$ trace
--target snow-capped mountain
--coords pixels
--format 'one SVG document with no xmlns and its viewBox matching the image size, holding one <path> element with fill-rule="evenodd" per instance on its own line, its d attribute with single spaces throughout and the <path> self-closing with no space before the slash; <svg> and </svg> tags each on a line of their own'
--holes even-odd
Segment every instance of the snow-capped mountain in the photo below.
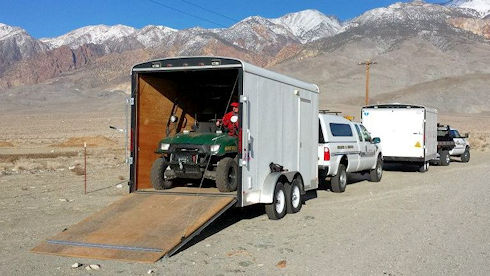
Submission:
<svg viewBox="0 0 490 276">
<path fill-rule="evenodd" d="M 446 4 L 447 6 L 454 7 L 469 9 L 477 11 L 479 13 L 481 17 L 485 17 L 490 14 L 490 0 L 453 0 Z"/>
<path fill-rule="evenodd" d="M 435 4 L 431 4 L 420 1 L 414 1 L 406 3 L 396 3 L 389 6 L 370 10 L 355 18 L 350 21 L 345 23 L 343 31 L 331 39 L 324 39 L 322 48 L 327 48 L 331 49 L 343 46 L 355 40 L 369 40 L 376 45 L 379 51 L 388 51 L 403 41 L 413 38 L 421 39 L 429 42 L 436 47 L 442 50 L 446 49 L 451 46 L 454 41 L 464 39 L 469 35 L 464 34 L 462 30 L 452 25 L 448 20 L 452 18 L 475 18 L 476 16 L 473 11 Z"/>
<path fill-rule="evenodd" d="M 127 37 L 133 35 L 136 31 L 136 29 L 128 26 L 122 25 L 109 26 L 105 25 L 94 25 L 80 28 L 58 37 L 52 38 L 41 38 L 40 40 L 44 43 L 50 46 L 51 49 L 57 48 L 61 46 L 66 45 L 73 49 L 81 46 L 85 44 L 103 44 L 111 42 L 122 42 Z"/>
<path fill-rule="evenodd" d="M 168 27 L 151 25 L 138 29 L 123 25 L 109 26 L 105 25 L 85 26 L 58 37 L 39 39 L 53 50 L 65 44 L 73 49 L 85 44 L 106 45 L 107 51 L 111 53 L 115 49 L 125 49 L 120 43 L 130 44 L 132 49 L 140 47 L 159 47 L 173 41 L 178 41 L 194 39 L 197 41 L 187 41 L 191 44 L 196 44 L 210 36 L 227 42 L 247 50 L 259 51 L 272 45 L 279 47 L 284 43 L 294 42 L 303 44 L 326 37 L 334 35 L 341 29 L 340 22 L 335 18 L 326 16 L 317 10 L 307 10 L 295 13 L 291 13 L 279 18 L 269 19 L 257 16 L 248 17 L 228 28 L 214 29 L 193 28 L 179 31 Z"/>
<path fill-rule="evenodd" d="M 17 27 L 10 26 L 2 23 L 0 23 L 0 74 L 5 67 L 15 62 L 32 56 L 38 53 L 48 50 L 48 47 L 28 34 L 24 29 Z"/>
<path fill-rule="evenodd" d="M 298 12 L 286 14 L 286 15 L 279 18 L 269 20 L 274 23 L 285 27 L 303 43 L 311 42 L 321 38 L 328 37 L 339 33 L 342 27 L 338 19 L 334 17 L 327 16 L 317 10 L 306 10 Z"/>
</svg>

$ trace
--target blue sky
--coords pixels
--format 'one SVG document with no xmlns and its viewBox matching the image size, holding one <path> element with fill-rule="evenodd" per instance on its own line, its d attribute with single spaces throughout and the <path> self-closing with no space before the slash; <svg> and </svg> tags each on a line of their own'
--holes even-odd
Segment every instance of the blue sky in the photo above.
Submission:
<svg viewBox="0 0 490 276">
<path fill-rule="evenodd" d="M 37 38 L 58 36 L 77 28 L 89 25 L 104 24 L 109 25 L 122 24 L 139 28 L 148 25 L 162 25 L 178 29 L 183 29 L 195 26 L 200 26 L 205 28 L 228 27 L 248 16 L 257 15 L 270 18 L 278 17 L 290 12 L 294 12 L 306 9 L 316 9 L 328 15 L 335 15 L 343 21 L 357 16 L 370 9 L 385 6 L 398 1 L 378 0 L 249 0 L 87 0 L 83 1 L 77 0 L 0 0 L 0 22 L 10 25 L 19 26 L 25 29 L 33 36 Z M 439 3 L 444 1 L 429 0 L 425 2 Z"/>
</svg>

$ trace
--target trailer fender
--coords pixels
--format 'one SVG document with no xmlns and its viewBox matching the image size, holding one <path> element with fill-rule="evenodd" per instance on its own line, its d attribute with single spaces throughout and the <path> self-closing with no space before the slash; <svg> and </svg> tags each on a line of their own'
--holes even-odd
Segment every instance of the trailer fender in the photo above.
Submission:
<svg viewBox="0 0 490 276">
<path fill-rule="evenodd" d="M 283 172 L 273 172 L 268 175 L 264 181 L 262 190 L 260 196 L 260 203 L 272 203 L 273 199 L 274 190 L 277 182 L 280 181 L 284 183 L 291 183 L 295 177 L 301 177 L 300 173 L 296 171 L 287 171 Z M 304 187 L 301 187 L 301 192 L 304 193 Z"/>
</svg>

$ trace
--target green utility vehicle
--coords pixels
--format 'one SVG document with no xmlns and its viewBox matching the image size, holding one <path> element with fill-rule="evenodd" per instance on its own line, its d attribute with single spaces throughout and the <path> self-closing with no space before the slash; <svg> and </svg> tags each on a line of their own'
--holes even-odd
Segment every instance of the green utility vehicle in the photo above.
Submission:
<svg viewBox="0 0 490 276">
<path fill-rule="evenodd" d="M 179 182 L 204 178 L 214 180 L 219 191 L 222 192 L 229 192 L 237 190 L 238 176 L 238 137 L 229 135 L 228 131 L 216 126 L 216 119 L 211 119 L 200 122 L 196 121 L 191 130 L 185 130 L 172 136 L 168 136 L 160 141 L 156 153 L 162 156 L 155 160 L 152 166 L 151 173 L 151 179 L 153 186 L 156 190 L 169 189 Z M 169 118 L 171 124 L 178 121 L 175 115 Z M 236 117 L 231 120 L 237 120 Z"/>
</svg>

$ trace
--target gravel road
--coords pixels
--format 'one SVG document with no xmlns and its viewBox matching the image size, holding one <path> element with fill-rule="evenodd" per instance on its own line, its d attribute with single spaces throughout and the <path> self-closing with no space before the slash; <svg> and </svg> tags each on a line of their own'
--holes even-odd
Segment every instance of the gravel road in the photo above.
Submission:
<svg viewBox="0 0 490 276">
<path fill-rule="evenodd" d="M 177 254 L 154 264 L 142 264 L 72 258 L 35 254 L 28 252 L 35 245 L 121 197 L 126 191 L 115 186 L 126 173 L 125 167 L 116 167 L 97 171 L 89 180 L 91 194 L 81 195 L 83 178 L 70 172 L 49 172 L 0 176 L 0 184 L 2 188 L 0 222 L 0 274 L 5 275 L 146 275 L 151 268 L 153 275 L 171 275 L 194 274 L 217 275 L 247 274 L 258 275 L 281 274 L 298 275 L 302 274 L 365 275 L 490 275 L 490 152 L 473 152 L 470 164 L 454 162 L 448 167 L 431 167 L 428 173 L 386 171 L 380 183 L 371 183 L 358 174 L 350 177 L 353 182 L 342 195 L 323 190 L 313 193 L 300 213 L 288 216 L 278 221 L 269 221 L 260 206 L 232 210 L 226 213 Z M 100 264 L 100 271 L 87 271 L 83 266 L 74 270 L 71 266 L 75 262 L 86 264 Z"/>
</svg>

